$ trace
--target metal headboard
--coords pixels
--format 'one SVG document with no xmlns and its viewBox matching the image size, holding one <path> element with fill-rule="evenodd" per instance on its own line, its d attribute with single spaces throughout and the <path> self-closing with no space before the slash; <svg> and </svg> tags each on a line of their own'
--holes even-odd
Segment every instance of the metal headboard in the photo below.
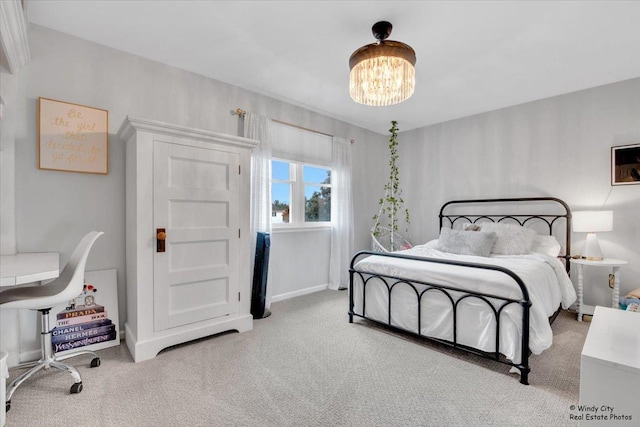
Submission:
<svg viewBox="0 0 640 427">
<path fill-rule="evenodd" d="M 565 227 L 564 244 L 565 253 L 557 256 L 564 259 L 567 272 L 571 269 L 569 261 L 571 252 L 571 211 L 568 205 L 561 199 L 550 197 L 536 197 L 534 198 L 506 198 L 490 199 L 458 200 L 450 201 L 441 206 L 439 217 L 439 229 L 443 227 L 443 223 L 445 219 L 449 221 L 449 225 L 452 229 L 457 220 L 461 220 L 471 223 L 475 223 L 480 220 L 486 220 L 496 222 L 500 222 L 506 220 L 512 220 L 524 227 L 529 221 L 538 220 L 547 224 L 549 231 L 549 235 L 553 235 L 553 225 L 560 219 L 564 218 L 566 221 Z M 445 214 L 445 209 L 454 205 L 477 204 L 488 203 L 486 204 L 509 203 L 514 207 L 518 203 L 529 203 L 532 202 L 551 202 L 557 204 L 563 209 L 564 213 L 534 214 L 512 214 L 508 213 L 504 214 L 497 213 L 449 214 Z"/>
</svg>

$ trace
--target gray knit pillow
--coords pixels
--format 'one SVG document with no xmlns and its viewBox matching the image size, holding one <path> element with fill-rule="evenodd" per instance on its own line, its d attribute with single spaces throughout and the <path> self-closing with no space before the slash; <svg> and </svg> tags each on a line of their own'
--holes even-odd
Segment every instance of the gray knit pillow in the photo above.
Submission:
<svg viewBox="0 0 640 427">
<path fill-rule="evenodd" d="M 535 231 L 528 229 L 516 224 L 510 224 L 486 222 L 480 224 L 481 231 L 496 233 L 497 238 L 490 253 L 505 255 L 518 255 L 527 254 L 530 252 L 535 236 Z"/>
<path fill-rule="evenodd" d="M 437 249 L 443 252 L 464 255 L 470 255 L 487 257 L 491 254 L 491 249 L 497 237 L 495 233 L 491 232 L 456 230 L 443 227 L 439 236 Z"/>
</svg>

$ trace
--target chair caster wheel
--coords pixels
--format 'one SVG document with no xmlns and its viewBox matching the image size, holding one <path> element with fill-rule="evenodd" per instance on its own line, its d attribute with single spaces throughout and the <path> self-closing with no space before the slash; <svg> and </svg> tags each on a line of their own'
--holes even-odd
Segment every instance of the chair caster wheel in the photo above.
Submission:
<svg viewBox="0 0 640 427">
<path fill-rule="evenodd" d="M 82 382 L 78 383 L 75 383 L 71 386 L 70 391 L 71 394 L 77 394 L 81 392 L 83 388 Z"/>
<path fill-rule="evenodd" d="M 11 406 L 11 402 L 9 401 L 7 401 L 6 404 L 5 408 L 5 412 L 8 412 L 10 410 Z"/>
<path fill-rule="evenodd" d="M 100 358 L 98 357 L 97 357 L 93 359 L 92 360 L 90 364 L 91 369 L 92 368 L 99 367 L 101 364 Z"/>
</svg>

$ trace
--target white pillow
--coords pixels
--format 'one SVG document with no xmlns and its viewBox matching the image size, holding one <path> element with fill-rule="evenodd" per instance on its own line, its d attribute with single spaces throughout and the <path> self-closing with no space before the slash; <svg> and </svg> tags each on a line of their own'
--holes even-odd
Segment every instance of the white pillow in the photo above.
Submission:
<svg viewBox="0 0 640 427">
<path fill-rule="evenodd" d="M 424 246 L 435 249 L 437 249 L 438 243 L 438 239 L 433 239 L 424 244 Z"/>
<path fill-rule="evenodd" d="M 535 252 L 544 254 L 556 257 L 560 254 L 561 249 L 561 245 L 554 236 L 550 235 L 542 235 L 536 234 L 534 237 L 533 243 L 531 248 L 531 252 Z"/>
<path fill-rule="evenodd" d="M 491 253 L 505 255 L 520 255 L 529 253 L 531 249 L 534 238 L 536 234 L 533 230 L 525 228 L 520 225 L 488 222 L 480 223 L 481 231 L 488 232 L 496 232 L 497 238 L 491 250 Z"/>
<path fill-rule="evenodd" d="M 492 246 L 493 246 L 497 236 L 494 232 L 471 231 L 456 230 L 444 227 L 441 230 L 436 249 L 445 252 L 463 255 L 471 255 L 487 257 L 490 255 Z"/>
<path fill-rule="evenodd" d="M 462 230 L 469 231 L 479 231 L 480 229 L 479 225 L 474 223 L 465 223 L 462 228 Z"/>
</svg>

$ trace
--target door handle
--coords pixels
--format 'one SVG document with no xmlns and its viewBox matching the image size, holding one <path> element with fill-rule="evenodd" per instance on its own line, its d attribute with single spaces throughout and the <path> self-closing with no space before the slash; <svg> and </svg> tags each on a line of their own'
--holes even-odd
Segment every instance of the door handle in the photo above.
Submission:
<svg viewBox="0 0 640 427">
<path fill-rule="evenodd" d="M 165 228 L 157 228 L 156 240 L 157 244 L 157 252 L 164 252 L 166 251 L 165 246 L 166 236 L 166 232 Z"/>
</svg>

